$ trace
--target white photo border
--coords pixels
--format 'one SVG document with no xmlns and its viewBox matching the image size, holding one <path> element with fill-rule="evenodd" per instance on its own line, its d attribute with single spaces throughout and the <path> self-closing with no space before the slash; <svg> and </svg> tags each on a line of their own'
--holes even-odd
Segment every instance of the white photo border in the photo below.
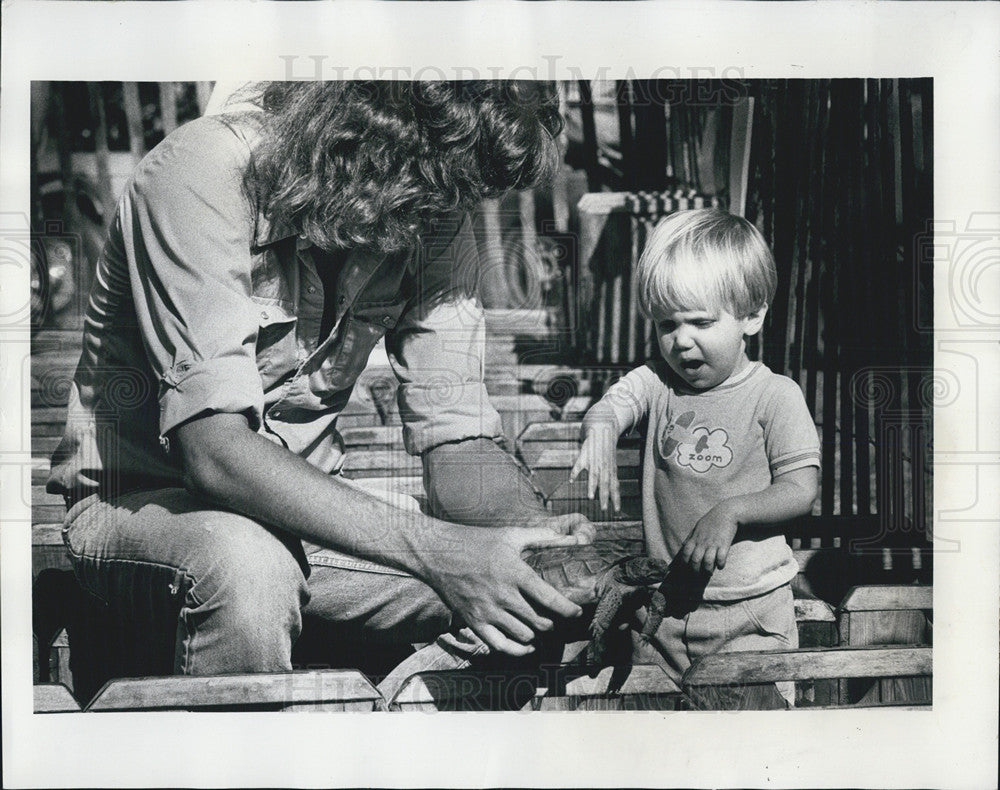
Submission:
<svg viewBox="0 0 1000 790">
<path fill-rule="evenodd" d="M 998 540 L 1000 334 L 995 314 L 968 326 L 954 306 L 963 297 L 961 275 L 944 247 L 936 273 L 936 364 L 954 371 L 978 403 L 974 414 L 938 409 L 935 415 L 935 528 L 940 538 L 960 541 L 960 550 L 935 556 L 934 708 L 931 712 L 880 710 L 777 713 L 485 714 L 158 714 L 32 715 L 30 651 L 30 509 L 8 492 L 23 489 L 23 457 L 7 450 L 20 447 L 29 419 L 25 358 L 29 351 L 28 329 L 0 329 L 0 446 L 2 601 L 3 779 L 11 787 L 112 786 L 785 786 L 996 787 L 998 668 Z M 115 3 L 14 0 L 3 4 L 0 213 L 28 216 L 29 87 L 31 80 L 233 80 L 303 78 L 436 78 L 511 77 L 549 79 L 645 77 L 929 77 L 934 79 L 935 221 L 946 234 L 972 227 L 1000 236 L 1000 56 L 1000 7 L 993 3 L 865 2 L 758 3 L 589 3 L 225 2 Z M 27 292 L 26 273 L 0 270 L 0 315 Z M 977 283 L 982 303 L 999 305 L 996 249 Z"/>
</svg>

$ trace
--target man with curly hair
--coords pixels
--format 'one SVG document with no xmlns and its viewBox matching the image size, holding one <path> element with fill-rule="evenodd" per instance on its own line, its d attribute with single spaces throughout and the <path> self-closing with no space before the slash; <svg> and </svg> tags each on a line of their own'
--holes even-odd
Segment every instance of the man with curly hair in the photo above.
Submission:
<svg viewBox="0 0 1000 790">
<path fill-rule="evenodd" d="M 82 587 L 107 604 L 116 620 L 144 636 L 135 647 L 156 665 L 141 670 L 201 674 L 288 670 L 305 614 L 329 625 L 338 639 L 397 645 L 428 640 L 465 625 L 469 650 L 526 655 L 536 634 L 581 610 L 538 578 L 519 558 L 526 544 L 587 542 L 594 528 L 582 517 L 549 518 L 512 459 L 499 447 L 500 419 L 487 398 L 482 378 L 483 314 L 476 297 L 477 256 L 467 212 L 481 199 L 538 184 L 552 169 L 561 120 L 551 85 L 515 82 L 270 83 L 254 97 L 254 109 L 201 118 L 173 132 L 141 162 L 117 208 L 88 307 L 82 357 L 73 382 L 65 437 L 54 456 L 48 490 L 67 497 L 65 538 Z M 422 458 L 425 483 L 435 517 L 392 505 L 337 475 L 344 458 L 336 423 L 375 343 L 383 336 L 399 385 L 398 400 L 407 451 Z"/>
</svg>

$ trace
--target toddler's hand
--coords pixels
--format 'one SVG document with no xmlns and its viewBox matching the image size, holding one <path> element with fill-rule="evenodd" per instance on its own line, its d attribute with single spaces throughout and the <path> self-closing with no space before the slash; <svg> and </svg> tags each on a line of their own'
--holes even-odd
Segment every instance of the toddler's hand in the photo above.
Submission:
<svg viewBox="0 0 1000 790">
<path fill-rule="evenodd" d="M 694 529 L 681 548 L 679 557 L 695 571 L 702 570 L 709 573 L 725 567 L 729 551 L 738 526 L 736 515 L 723 501 L 711 510 L 698 521 Z"/>
<path fill-rule="evenodd" d="M 570 473 L 570 482 L 575 481 L 582 471 L 588 470 L 588 498 L 593 500 L 595 492 L 599 492 L 599 500 L 602 510 L 607 510 L 609 498 L 614 507 L 615 511 L 619 511 L 621 507 L 616 454 L 617 438 L 613 430 L 590 430 L 583 442 L 578 456 Z"/>
</svg>

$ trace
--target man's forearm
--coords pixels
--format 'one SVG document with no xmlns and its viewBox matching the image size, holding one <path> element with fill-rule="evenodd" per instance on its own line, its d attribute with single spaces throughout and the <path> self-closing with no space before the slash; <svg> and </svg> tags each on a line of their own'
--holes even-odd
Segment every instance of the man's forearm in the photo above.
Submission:
<svg viewBox="0 0 1000 790">
<path fill-rule="evenodd" d="M 420 513 L 401 510 L 313 467 L 307 462 L 250 430 L 239 415 L 216 415 L 177 429 L 189 488 L 226 507 L 309 541 L 401 569 L 426 579 L 425 552 L 447 550 L 456 528 Z"/>
</svg>

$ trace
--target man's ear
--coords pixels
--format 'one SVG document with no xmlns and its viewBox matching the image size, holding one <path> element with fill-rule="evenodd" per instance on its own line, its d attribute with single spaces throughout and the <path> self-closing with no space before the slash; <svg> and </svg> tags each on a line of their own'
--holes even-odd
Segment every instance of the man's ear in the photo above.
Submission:
<svg viewBox="0 0 1000 790">
<path fill-rule="evenodd" d="M 744 330 L 744 335 L 749 336 L 757 334 L 762 328 L 765 317 L 769 306 L 765 303 L 760 307 L 747 315 L 744 319 L 745 323 Z"/>
</svg>

